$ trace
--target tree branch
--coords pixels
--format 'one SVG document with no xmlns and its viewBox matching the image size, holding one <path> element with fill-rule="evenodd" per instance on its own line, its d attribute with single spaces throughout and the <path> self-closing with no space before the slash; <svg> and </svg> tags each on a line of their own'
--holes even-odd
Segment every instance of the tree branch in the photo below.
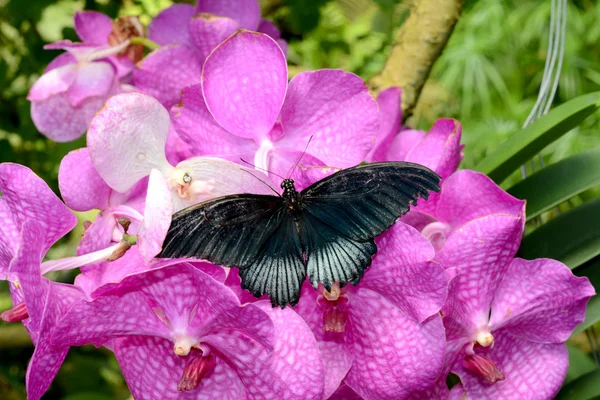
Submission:
<svg viewBox="0 0 600 400">
<path fill-rule="evenodd" d="M 402 108 L 404 120 L 411 115 L 416 105 L 421 91 L 435 61 L 445 46 L 455 25 L 459 18 L 464 0 L 415 0 L 412 6 L 410 15 L 397 33 L 393 47 L 383 69 L 380 73 L 369 80 L 368 85 L 375 93 L 391 86 L 400 86 L 402 90 Z"/>
</svg>

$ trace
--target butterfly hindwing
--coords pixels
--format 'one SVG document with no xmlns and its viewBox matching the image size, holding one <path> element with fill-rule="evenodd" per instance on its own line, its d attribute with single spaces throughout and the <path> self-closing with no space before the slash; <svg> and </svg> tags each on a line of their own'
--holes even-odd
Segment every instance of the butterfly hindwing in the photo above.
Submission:
<svg viewBox="0 0 600 400">
<path fill-rule="evenodd" d="M 361 165 L 340 171 L 302 190 L 301 195 L 305 211 L 352 239 L 360 241 L 371 240 L 389 228 L 399 217 L 407 212 L 411 204 L 415 205 L 419 197 L 428 198 L 429 191 L 439 191 L 440 176 L 422 165 L 404 162 L 391 162 Z"/>
<path fill-rule="evenodd" d="M 242 280 L 242 287 L 252 292 L 256 298 L 268 293 L 273 306 L 278 305 L 283 307 L 288 304 L 294 305 L 299 301 L 300 289 L 306 276 L 306 268 L 303 262 L 303 250 L 296 222 L 291 214 L 282 208 L 279 218 L 281 222 L 264 245 L 252 264 L 245 268 L 240 270 L 239 274 Z"/>
<path fill-rule="evenodd" d="M 168 258 L 188 257 L 208 260 L 218 265 L 243 268 L 251 264 L 282 221 L 283 200 L 276 196 L 243 194 L 239 195 L 225 196 L 189 207 L 175 214 L 172 219 L 171 225 L 163 245 L 163 249 L 159 257 Z"/>
<path fill-rule="evenodd" d="M 302 239 L 305 245 L 307 260 L 307 271 L 311 284 L 317 289 L 318 283 L 322 283 L 327 290 L 331 290 L 331 285 L 335 282 L 339 282 L 343 285 L 348 282 L 357 282 L 363 275 L 365 270 L 371 263 L 371 259 L 378 249 L 373 240 L 359 241 L 351 239 L 307 212 L 303 215 L 302 232 Z"/>
</svg>

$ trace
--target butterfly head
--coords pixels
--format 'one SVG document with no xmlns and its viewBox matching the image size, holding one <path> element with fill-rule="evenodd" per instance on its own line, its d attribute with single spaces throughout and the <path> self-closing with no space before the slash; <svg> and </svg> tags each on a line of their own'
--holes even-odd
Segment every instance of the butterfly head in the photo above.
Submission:
<svg viewBox="0 0 600 400">
<path fill-rule="evenodd" d="M 285 190 L 283 191 L 290 190 L 294 190 L 295 192 L 294 180 L 289 178 L 285 179 L 284 179 L 281 184 L 281 188 Z"/>
</svg>

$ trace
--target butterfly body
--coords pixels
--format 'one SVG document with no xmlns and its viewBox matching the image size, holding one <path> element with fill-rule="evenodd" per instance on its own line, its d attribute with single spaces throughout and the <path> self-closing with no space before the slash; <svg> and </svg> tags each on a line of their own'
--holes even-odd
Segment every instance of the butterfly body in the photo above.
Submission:
<svg viewBox="0 0 600 400">
<path fill-rule="evenodd" d="M 370 265 L 372 257 L 377 250 L 374 238 L 390 227 L 420 197 L 427 198 L 430 190 L 439 191 L 439 176 L 425 167 L 412 163 L 391 162 L 360 165 L 337 172 L 299 192 L 295 188 L 293 179 L 286 179 L 281 183 L 282 196 L 246 194 L 226 196 L 194 205 L 175 214 L 159 257 L 187 257 L 204 259 L 223 266 L 239 268 L 243 288 L 250 290 L 257 297 L 268 293 L 273 305 L 297 304 L 302 284 L 307 275 L 315 289 L 319 283 L 329 290 L 334 282 L 356 284 Z"/>
</svg>

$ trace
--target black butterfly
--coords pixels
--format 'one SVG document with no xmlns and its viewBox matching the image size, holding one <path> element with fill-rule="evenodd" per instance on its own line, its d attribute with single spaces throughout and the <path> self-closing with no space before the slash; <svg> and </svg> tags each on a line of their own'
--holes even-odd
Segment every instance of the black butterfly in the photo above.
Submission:
<svg viewBox="0 0 600 400">
<path fill-rule="evenodd" d="M 339 171 L 313 184 L 302 191 L 297 193 L 292 178 L 282 181 L 283 196 L 248 194 L 227 195 L 189 207 L 174 214 L 160 257 L 167 258 L 190 257 L 208 260 L 219 265 L 239 268 L 243 288 L 249 290 L 257 297 L 268 293 L 273 306 L 295 305 L 299 300 L 301 287 L 307 273 L 313 286 L 317 288 L 319 282 L 329 291 L 333 282 L 357 284 L 377 250 L 374 238 L 393 225 L 398 218 L 409 210 L 409 204 L 415 205 L 419 197 L 428 198 L 429 191 L 439 191 L 440 176 L 422 165 L 405 162 L 387 162 L 362 165 Z"/>
</svg>

